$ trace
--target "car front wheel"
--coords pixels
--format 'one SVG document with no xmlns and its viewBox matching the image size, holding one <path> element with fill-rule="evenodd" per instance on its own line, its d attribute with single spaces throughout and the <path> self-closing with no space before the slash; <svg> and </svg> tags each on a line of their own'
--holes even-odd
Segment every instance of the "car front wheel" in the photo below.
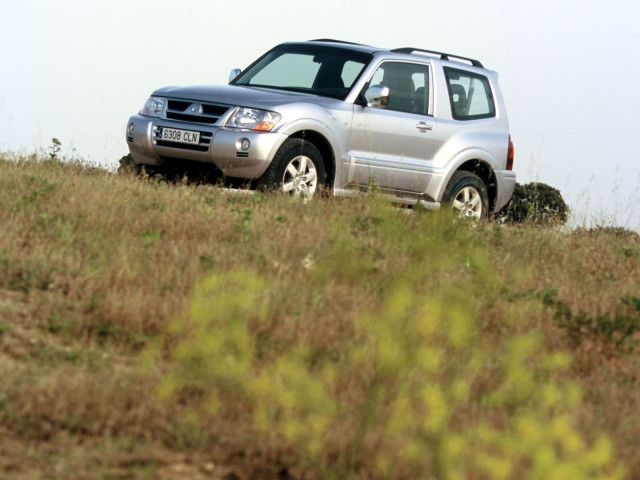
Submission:
<svg viewBox="0 0 640 480">
<path fill-rule="evenodd" d="M 470 172 L 464 171 L 456 171 L 450 180 L 445 190 L 442 202 L 450 206 L 454 214 L 461 218 L 479 221 L 483 221 L 487 219 L 489 206 L 488 196 L 486 187 L 483 181 L 476 175 Z"/>
<path fill-rule="evenodd" d="M 260 181 L 260 186 L 266 190 L 278 190 L 295 197 L 300 197 L 306 201 L 312 198 L 316 192 L 325 182 L 325 170 L 322 156 L 317 148 L 310 142 L 297 138 L 290 138 L 285 141 L 276 154 L 270 165 Z"/>
</svg>

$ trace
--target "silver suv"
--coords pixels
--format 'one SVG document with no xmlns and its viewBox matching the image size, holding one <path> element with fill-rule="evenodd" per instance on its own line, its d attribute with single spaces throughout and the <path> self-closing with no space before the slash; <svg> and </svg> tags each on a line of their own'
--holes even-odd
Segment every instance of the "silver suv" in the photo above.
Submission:
<svg viewBox="0 0 640 480">
<path fill-rule="evenodd" d="M 155 91 L 138 114 L 130 117 L 125 135 L 134 164 L 154 170 L 173 167 L 213 167 L 227 177 L 250 180 L 258 188 L 277 189 L 309 200 L 322 186 L 329 186 L 334 195 L 348 195 L 374 187 L 401 204 L 438 208 L 444 201 L 462 216 L 483 219 L 506 204 L 514 190 L 513 153 L 506 112 L 495 72 L 485 69 L 479 61 L 454 55 L 413 48 L 385 49 L 331 40 L 279 44 L 244 70 L 232 70 L 229 85 L 215 86 L 167 87 Z"/>
</svg>

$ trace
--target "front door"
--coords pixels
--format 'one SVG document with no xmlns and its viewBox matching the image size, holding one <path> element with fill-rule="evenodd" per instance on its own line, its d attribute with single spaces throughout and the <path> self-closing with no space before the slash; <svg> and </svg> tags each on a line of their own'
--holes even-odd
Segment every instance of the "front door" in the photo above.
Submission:
<svg viewBox="0 0 640 480">
<path fill-rule="evenodd" d="M 384 190 L 391 190 L 397 192 L 424 193 L 431 177 L 431 164 L 437 140 L 437 123 L 434 117 L 430 116 L 429 67 L 425 64 L 393 61 L 382 63 L 365 88 L 371 85 L 383 85 L 389 88 L 389 100 L 385 108 L 355 106 L 350 141 L 347 171 L 349 184 L 353 187 L 368 185 L 372 183 Z"/>
</svg>

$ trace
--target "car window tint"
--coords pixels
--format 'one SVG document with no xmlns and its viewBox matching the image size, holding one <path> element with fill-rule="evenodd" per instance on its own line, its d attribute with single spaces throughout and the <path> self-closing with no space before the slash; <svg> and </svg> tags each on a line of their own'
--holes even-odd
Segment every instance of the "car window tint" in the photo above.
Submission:
<svg viewBox="0 0 640 480">
<path fill-rule="evenodd" d="M 236 85 L 243 85 L 278 89 L 313 94 L 340 99 L 344 99 L 365 68 L 371 58 L 370 54 L 343 49 L 316 45 L 289 45 L 285 44 L 267 53 L 231 82 Z"/>
<path fill-rule="evenodd" d="M 345 87 L 350 88 L 358 77 L 364 68 L 366 63 L 354 61 L 347 61 L 344 66 L 342 72 L 341 77 L 344 83 Z"/>
<path fill-rule="evenodd" d="M 445 67 L 444 69 L 448 84 L 449 96 L 453 118 L 459 120 L 468 120 L 495 117 L 495 105 L 492 93 L 488 79 L 484 76 L 462 70 Z"/>
<path fill-rule="evenodd" d="M 283 87 L 294 86 L 300 88 L 311 88 L 319 70 L 320 64 L 314 61 L 314 55 L 295 53 L 284 53 L 267 65 L 251 79 L 250 84 L 259 85 L 267 85 L 277 87 Z"/>
<path fill-rule="evenodd" d="M 412 113 L 416 113 L 426 115 L 428 111 L 428 97 L 429 73 L 428 66 L 424 64 L 417 64 L 406 62 L 399 62 L 389 61 L 381 64 L 372 77 L 368 85 L 386 85 L 389 89 L 389 99 L 386 108 L 390 110 Z"/>
</svg>

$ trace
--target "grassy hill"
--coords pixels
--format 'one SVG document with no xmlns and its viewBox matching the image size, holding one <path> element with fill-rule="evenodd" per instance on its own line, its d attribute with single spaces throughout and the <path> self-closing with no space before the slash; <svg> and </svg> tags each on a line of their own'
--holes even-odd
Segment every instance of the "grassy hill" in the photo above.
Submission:
<svg viewBox="0 0 640 480">
<path fill-rule="evenodd" d="M 287 479 L 376 478 L 560 479 L 640 478 L 640 240 L 634 232 L 608 228 L 579 230 L 491 224 L 473 227 L 453 222 L 445 215 L 397 210 L 374 197 L 343 200 L 323 197 L 303 206 L 280 196 L 233 194 L 209 185 L 174 185 L 54 160 L 0 156 L 0 478 L 25 479 Z"/>
</svg>

